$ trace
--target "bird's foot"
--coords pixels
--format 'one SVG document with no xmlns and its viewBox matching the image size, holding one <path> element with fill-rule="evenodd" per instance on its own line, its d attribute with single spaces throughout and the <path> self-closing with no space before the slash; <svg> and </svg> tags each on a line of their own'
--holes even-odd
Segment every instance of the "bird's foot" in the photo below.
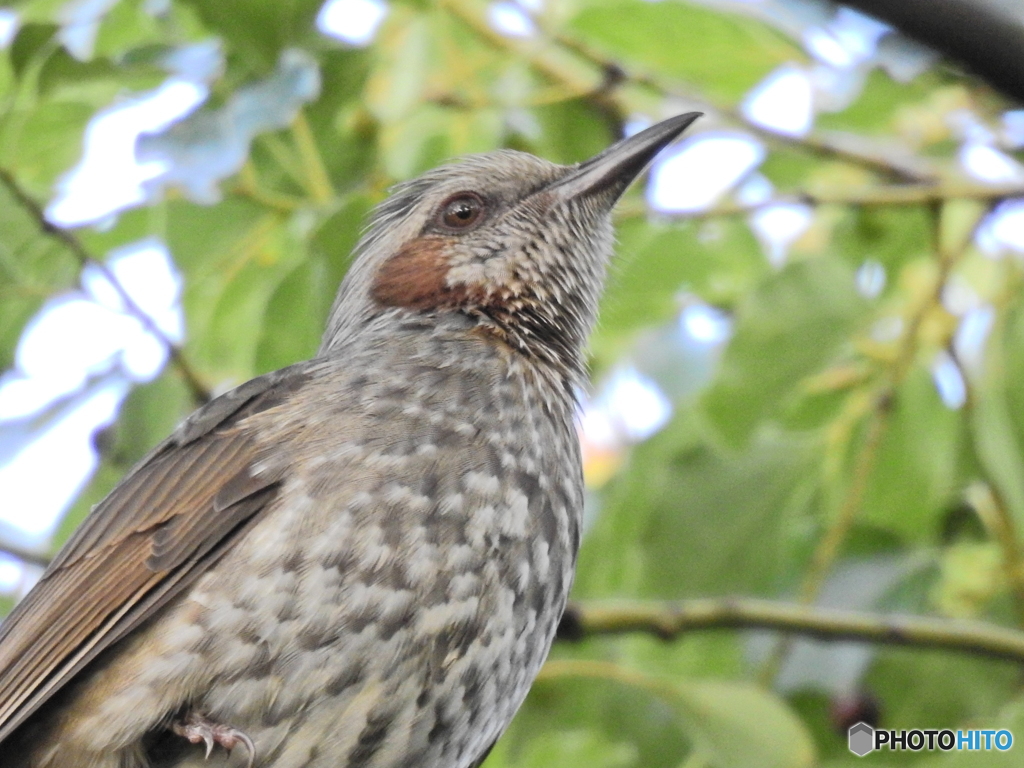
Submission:
<svg viewBox="0 0 1024 768">
<path fill-rule="evenodd" d="M 248 752 L 247 768 L 253 768 L 255 757 L 255 747 L 251 739 L 243 732 L 233 727 L 215 722 L 202 715 L 195 712 L 189 712 L 182 720 L 172 723 L 171 730 L 176 734 L 185 738 L 193 744 L 206 743 L 206 758 L 208 759 L 215 744 L 223 747 L 230 752 L 236 745 L 241 744 L 245 746 Z"/>
</svg>

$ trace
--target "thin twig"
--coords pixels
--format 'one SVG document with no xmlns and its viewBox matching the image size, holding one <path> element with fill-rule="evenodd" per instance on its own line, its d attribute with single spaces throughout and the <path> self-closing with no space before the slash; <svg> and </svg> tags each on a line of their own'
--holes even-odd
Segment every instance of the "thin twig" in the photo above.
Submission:
<svg viewBox="0 0 1024 768">
<path fill-rule="evenodd" d="M 609 60 L 591 46 L 564 34 L 551 34 L 551 40 L 607 71 L 613 69 L 621 73 L 622 80 L 651 89 L 666 97 L 681 99 L 687 103 L 688 108 L 708 112 L 727 122 L 739 125 L 775 149 L 786 147 L 804 151 L 820 156 L 855 164 L 899 181 L 920 182 L 938 178 L 939 174 L 932 163 L 903 147 L 895 147 L 889 151 L 864 136 L 815 130 L 804 136 L 795 136 L 752 122 L 737 109 L 713 100 L 706 95 L 696 92 L 691 85 L 684 85 L 653 73 L 640 71 L 632 67 L 625 71 L 621 63 Z"/>
<path fill-rule="evenodd" d="M 736 215 L 745 215 L 781 205 L 806 205 L 810 206 L 845 205 L 860 207 L 929 205 L 954 200 L 971 200 L 988 201 L 994 204 L 1007 198 L 1024 197 L 1024 185 L 985 185 L 964 180 L 930 184 L 883 185 L 857 187 L 841 187 L 783 195 L 754 203 L 724 202 L 706 210 L 678 212 L 656 212 L 657 216 L 682 220 L 715 218 Z M 652 213 L 646 204 L 638 201 L 626 201 L 617 206 L 617 219 L 649 217 Z"/>
<path fill-rule="evenodd" d="M 1024 633 L 980 622 L 905 615 L 882 615 L 750 598 L 720 599 L 711 598 L 669 602 L 640 602 L 620 603 L 586 602 L 569 604 L 559 629 L 558 640 L 575 641 L 598 636 L 638 633 L 652 634 L 666 641 L 675 640 L 689 632 L 720 629 L 753 629 L 774 630 L 831 641 L 852 640 L 881 644 L 943 649 L 1024 663 Z"/>
<path fill-rule="evenodd" d="M 801 589 L 800 599 L 805 605 L 813 602 L 836 561 L 860 510 L 861 504 L 872 475 L 880 446 L 888 424 L 888 418 L 892 405 L 892 395 L 886 391 L 878 397 L 878 401 L 871 413 L 866 435 L 861 449 L 857 456 L 850 485 L 836 517 L 823 536 L 815 550 Z"/>
<path fill-rule="evenodd" d="M 237 181 L 232 190 L 235 194 L 246 197 L 267 208 L 286 214 L 292 214 L 303 205 L 303 199 L 261 187 L 256 171 L 250 159 L 243 165 L 238 174 Z"/>
<path fill-rule="evenodd" d="M 184 356 L 180 347 L 169 339 L 146 312 L 142 310 L 120 283 L 106 264 L 92 256 L 78 238 L 67 230 L 57 226 L 48 220 L 43 209 L 20 185 L 10 171 L 0 168 L 0 181 L 19 204 L 35 221 L 42 233 L 59 241 L 76 257 L 82 267 L 94 265 L 114 289 L 128 312 L 138 320 L 146 330 L 165 346 L 172 363 L 180 372 L 197 403 L 205 403 L 211 399 L 211 393 L 202 383 Z"/>
<path fill-rule="evenodd" d="M 333 199 L 335 193 L 311 128 L 304 112 L 300 108 L 292 124 L 292 132 L 295 142 L 305 173 L 307 190 L 314 203 L 323 204 Z"/>
<path fill-rule="evenodd" d="M 444 0 L 443 6 L 488 41 L 528 61 L 534 69 L 564 86 L 568 94 L 578 97 L 594 97 L 607 103 L 614 103 L 620 113 L 644 112 L 670 98 L 683 103 L 687 109 L 702 110 L 724 122 L 739 125 L 773 148 L 792 148 L 858 165 L 895 180 L 921 182 L 936 179 L 941 175 L 931 161 L 902 148 L 898 155 L 862 137 L 815 131 L 804 137 L 796 137 L 777 132 L 752 122 L 736 109 L 717 103 L 689 87 L 632 67 L 625 72 L 621 63 L 609 59 L 581 41 L 559 33 L 544 32 L 535 39 L 506 36 L 489 25 L 483 5 L 473 0 Z M 608 87 L 609 73 L 615 73 L 614 87 Z"/>
</svg>

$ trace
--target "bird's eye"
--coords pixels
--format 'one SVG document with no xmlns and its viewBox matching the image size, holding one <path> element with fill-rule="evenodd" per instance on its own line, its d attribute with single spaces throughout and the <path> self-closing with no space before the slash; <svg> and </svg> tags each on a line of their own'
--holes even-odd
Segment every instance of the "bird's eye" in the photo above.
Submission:
<svg viewBox="0 0 1024 768">
<path fill-rule="evenodd" d="M 479 223 L 484 213 L 484 202 L 477 194 L 465 192 L 453 196 L 442 205 L 439 216 L 439 222 L 444 228 L 452 230 L 465 230 Z"/>
</svg>

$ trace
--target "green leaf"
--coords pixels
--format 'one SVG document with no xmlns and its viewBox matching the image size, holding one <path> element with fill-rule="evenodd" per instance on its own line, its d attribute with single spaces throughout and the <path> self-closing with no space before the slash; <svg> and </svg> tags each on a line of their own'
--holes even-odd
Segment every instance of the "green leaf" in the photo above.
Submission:
<svg viewBox="0 0 1024 768">
<path fill-rule="evenodd" d="M 431 71 L 437 60 L 437 52 L 433 43 L 435 36 L 431 16 L 400 9 L 386 23 L 381 31 L 380 43 L 377 47 L 378 58 L 366 87 L 366 104 L 376 118 L 386 124 L 399 121 L 421 106 Z"/>
<path fill-rule="evenodd" d="M 166 77 L 166 72 L 155 63 L 142 60 L 130 65 L 126 62 L 114 62 L 108 59 L 96 58 L 83 62 L 72 57 L 63 47 L 47 58 L 39 73 L 39 94 L 48 98 L 89 103 L 95 108 L 106 107 L 128 91 L 140 91 L 157 87 Z"/>
<path fill-rule="evenodd" d="M 736 102 L 773 69 L 784 62 L 803 59 L 804 55 L 798 48 L 759 23 L 737 16 L 719 13 L 690 3 L 649 3 L 632 0 L 616 0 L 586 6 L 571 22 L 570 29 L 585 41 L 596 45 L 627 66 L 635 63 L 655 74 L 697 82 L 709 95 Z"/>
<path fill-rule="evenodd" d="M 13 366 L 15 351 L 25 325 L 41 308 L 43 301 L 42 297 L 20 296 L 5 288 L 0 288 L 0 370 L 7 370 Z"/>
<path fill-rule="evenodd" d="M 805 185 L 808 179 L 814 172 L 822 167 L 821 161 L 795 149 L 777 148 L 768 154 L 764 162 L 759 166 L 758 171 L 771 181 L 778 189 L 785 191 L 795 189 L 801 189 L 801 185 Z"/>
<path fill-rule="evenodd" d="M 243 61 L 250 74 L 266 74 L 275 68 L 281 51 L 289 47 L 309 46 L 322 40 L 315 26 L 316 16 L 323 4 L 322 0 L 219 0 L 212 2 L 205 0 L 178 0 L 192 8 L 209 30 L 226 40 L 233 54 Z"/>
<path fill-rule="evenodd" d="M 1024 311 L 1018 309 L 1005 316 L 998 318 L 991 332 L 986 346 L 983 373 L 974 383 L 974 398 L 972 418 L 972 428 L 975 450 L 988 478 L 994 483 L 1019 525 L 1024 524 L 1024 430 L 1024 420 L 1019 413 L 1022 400 L 1018 378 L 1011 378 L 1011 372 L 1019 375 L 1024 369 L 1024 355 L 1019 347 L 1024 331 Z"/>
<path fill-rule="evenodd" d="M 234 262 L 245 254 L 245 248 L 257 248 L 265 239 L 265 233 L 273 227 L 276 217 L 270 217 L 261 206 L 244 197 L 230 196 L 215 206 L 202 206 L 179 200 L 169 202 L 165 208 L 165 239 L 178 266 L 183 270 L 189 282 L 202 281 L 231 270 Z M 141 213 L 131 221 L 138 222 L 146 216 Z"/>
<path fill-rule="evenodd" d="M 887 206 L 854 208 L 847 211 L 832 233 L 832 239 L 836 252 L 844 256 L 850 264 L 857 266 L 869 260 L 879 262 L 889 273 L 890 277 L 905 263 L 924 257 L 930 258 L 929 247 L 932 229 L 931 216 L 925 206 L 888 207 Z"/>
<path fill-rule="evenodd" d="M 717 768 L 747 768 L 752 765 L 774 768 L 802 768 L 813 764 L 816 750 L 805 728 L 781 700 L 749 683 L 722 681 L 688 681 L 673 685 L 615 664 L 582 662 L 552 663 L 545 670 L 516 719 L 496 760 L 487 762 L 489 768 L 500 766 L 572 766 L 597 764 L 617 767 L 679 765 L 680 751 L 690 747 L 690 760 L 703 758 Z M 527 742 L 519 735 L 528 731 L 537 735 Z"/>
<path fill-rule="evenodd" d="M 1005 752 L 994 750 L 956 750 L 933 756 L 916 764 L 923 768 L 989 768 L 994 765 L 1009 768 L 1020 768 L 1024 761 L 1021 756 L 1019 740 L 1020 734 L 1024 733 L 1024 701 L 1018 694 L 992 715 L 985 716 L 983 720 L 964 721 L 959 726 L 964 729 L 1009 730 L 1013 737 L 1013 746 Z"/>
<path fill-rule="evenodd" d="M 372 53 L 364 50 L 337 50 L 326 52 L 321 56 L 321 98 L 303 108 L 317 142 L 321 157 L 336 188 L 340 191 L 347 191 L 359 185 L 376 171 L 377 161 L 376 127 L 362 101 L 372 61 Z"/>
<path fill-rule="evenodd" d="M 492 150 L 498 145 L 503 129 L 500 113 L 495 109 L 463 110 L 427 104 L 402 119 L 382 125 L 379 136 L 379 145 L 388 175 L 396 179 L 410 178 L 439 165 L 452 157 Z"/>
<path fill-rule="evenodd" d="M 336 211 L 319 224 L 310 236 L 309 245 L 311 258 L 323 260 L 327 267 L 326 284 L 333 297 L 350 264 L 352 253 L 365 226 L 372 206 L 372 200 L 367 195 L 353 195 Z"/>
<path fill-rule="evenodd" d="M 450 130 L 451 124 L 451 111 L 430 103 L 418 108 L 406 118 L 384 124 L 380 130 L 379 146 L 383 156 L 384 167 L 389 177 L 400 180 L 410 178 L 437 165 L 452 155 Z"/>
<path fill-rule="evenodd" d="M 57 179 L 74 165 L 81 155 L 81 137 L 86 125 L 95 112 L 92 106 L 83 103 L 65 102 L 44 102 L 39 107 L 23 117 L 19 134 L 15 137 L 5 131 L 5 145 L 2 153 L 3 163 L 9 168 L 16 170 L 23 183 L 29 183 L 34 187 L 49 188 Z"/>
<path fill-rule="evenodd" d="M 150 44 L 158 44 L 165 39 L 158 15 L 147 10 L 142 0 L 119 0 L 103 18 L 94 48 L 95 55 L 99 57 L 118 57 L 133 49 Z"/>
<path fill-rule="evenodd" d="M 53 21 L 56 17 L 57 11 L 67 4 L 67 0 L 18 0 L 13 4 L 16 8 L 19 18 L 25 23 L 32 22 Z"/>
<path fill-rule="evenodd" d="M 814 765 L 816 748 L 805 726 L 778 697 L 752 684 L 727 681 L 694 682 L 679 686 L 678 702 L 687 728 L 691 733 L 697 746 L 706 750 L 716 768 L 802 768 Z"/>
<path fill-rule="evenodd" d="M 301 360 L 313 357 L 319 345 L 335 289 L 328 284 L 326 265 L 321 261 L 306 260 L 300 264 L 279 284 L 270 297 L 263 314 L 262 332 L 256 349 L 255 370 L 260 373 L 278 369 Z"/>
<path fill-rule="evenodd" d="M 861 96 L 846 109 L 836 113 L 822 112 L 817 118 L 817 125 L 822 129 L 855 131 L 867 134 L 878 134 L 892 129 L 894 122 L 908 106 L 933 94 L 942 83 L 941 76 L 935 72 L 926 72 L 908 82 L 896 82 L 882 67 L 870 69 Z M 936 119 L 941 119 L 943 110 L 936 104 Z"/>
<path fill-rule="evenodd" d="M 781 413 L 802 379 L 818 371 L 850 347 L 850 335 L 856 327 L 866 305 L 855 289 L 852 270 L 839 260 L 823 257 L 788 265 L 767 279 L 737 308 L 735 334 L 726 350 L 716 382 L 705 397 L 706 410 L 721 433 L 733 445 L 743 445 L 759 425 L 773 420 Z"/>
<path fill-rule="evenodd" d="M 24 23 L 20 27 L 15 38 L 10 46 L 9 56 L 15 75 L 19 78 L 26 77 L 33 66 L 37 66 L 59 49 L 56 40 L 58 28 L 54 23 Z"/>
<path fill-rule="evenodd" d="M 600 729 L 575 728 L 548 732 L 540 732 L 525 741 L 514 755 L 509 755 L 511 739 L 503 739 L 500 743 L 502 748 L 485 763 L 486 768 L 498 768 L 502 766 L 514 766 L 518 768 L 586 765 L 590 768 L 628 768 L 636 764 L 636 750 L 631 743 L 614 741 Z"/>
<path fill-rule="evenodd" d="M 163 373 L 154 380 L 133 387 L 121 407 L 115 425 L 116 439 L 110 453 L 123 468 L 130 467 L 171 434 L 178 425 L 196 406 L 191 397 L 190 390 L 172 364 L 168 364 Z"/>
<path fill-rule="evenodd" d="M 687 751 L 688 740 L 679 717 L 664 696 L 639 686 L 627 685 L 613 679 L 568 676 L 537 681 L 502 741 L 494 761 L 486 762 L 487 768 L 576 768 L 596 760 L 615 768 L 677 768 Z"/>
<path fill-rule="evenodd" d="M 944 405 L 927 370 L 917 368 L 897 392 L 876 457 L 874 469 L 864 496 L 862 521 L 895 532 L 910 539 L 934 541 L 942 515 L 963 480 L 960 464 L 962 421 L 959 414 Z"/>
<path fill-rule="evenodd" d="M 591 349 L 604 365 L 621 357 L 635 339 L 636 332 L 675 319 L 681 308 L 680 298 L 687 294 L 695 294 L 711 304 L 729 306 L 748 291 L 767 273 L 769 267 L 747 225 L 741 221 L 670 224 L 636 218 L 621 222 L 617 233 L 619 241 L 609 272 L 608 285 L 601 303 L 600 321 L 591 340 Z"/>
<path fill-rule="evenodd" d="M 172 369 L 165 369 L 164 373 L 153 381 L 134 387 L 123 403 L 114 424 L 104 429 L 98 442 L 102 447 L 99 465 L 61 521 L 53 539 L 54 549 L 64 543 L 95 506 L 109 493 L 131 467 L 171 433 L 176 426 L 194 407 L 189 391 L 179 375 Z"/>
<path fill-rule="evenodd" d="M 41 232 L 39 223 L 11 196 L 6 186 L 0 185 L 0 372 L 12 366 L 14 351 L 24 326 L 41 307 L 47 298 L 74 285 L 79 271 L 78 261 L 53 238 Z"/>
<path fill-rule="evenodd" d="M 533 112 L 540 125 L 540 139 L 530 148 L 533 152 L 554 162 L 569 164 L 580 162 L 594 156 L 614 142 L 619 137 L 615 135 L 605 113 L 591 100 L 572 99 L 535 108 Z"/>
<path fill-rule="evenodd" d="M 809 471 L 814 455 L 807 441 L 786 435 L 756 440 L 743 453 L 728 452 L 712 444 L 692 422 L 693 415 L 684 411 L 667 428 L 633 450 L 625 470 L 606 490 L 600 514 L 583 541 L 574 594 L 581 597 L 616 596 L 675 598 L 736 593 L 771 594 L 778 588 L 785 561 L 784 542 L 789 509 Z"/>
<path fill-rule="evenodd" d="M 162 207 L 145 208 L 140 207 L 126 210 L 118 213 L 115 221 L 100 229 L 89 227 L 80 228 L 75 231 L 76 235 L 88 252 L 100 258 L 119 248 L 135 243 L 155 235 L 156 224 L 162 213 Z"/>
<path fill-rule="evenodd" d="M 228 381 L 240 383 L 254 375 L 256 349 L 263 324 L 263 313 L 272 294 L 280 282 L 304 256 L 305 245 L 295 239 L 297 233 L 288 228 L 289 220 L 278 212 L 269 212 L 246 199 L 232 197 L 211 208 L 176 201 L 167 206 L 165 238 L 174 260 L 185 276 L 183 303 L 186 321 L 188 355 L 201 374 L 215 385 Z"/>
<path fill-rule="evenodd" d="M 885 703 L 885 727 L 896 729 L 927 728 L 990 727 L 1001 703 L 1014 693 L 1013 678 L 1016 668 L 1012 663 L 981 659 L 956 653 L 914 649 L 881 648 L 863 680 L 863 686 Z"/>
<path fill-rule="evenodd" d="M 271 315 L 269 304 L 282 280 L 303 257 L 302 244 L 293 242 L 282 226 L 267 230 L 265 241 L 239 269 L 233 279 L 224 283 L 205 333 L 189 346 L 195 357 L 219 378 L 240 383 L 265 370 L 260 368 L 258 353 L 261 336 L 270 322 L 281 319 L 282 313 L 307 311 L 303 305 L 287 307 L 279 303 Z M 273 360 L 285 359 L 291 363 L 301 358 L 300 349 L 290 355 L 284 345 L 278 334 L 266 354 Z M 307 344 L 309 338 L 299 332 L 296 341 Z M 282 296 L 289 296 L 287 289 Z"/>
</svg>

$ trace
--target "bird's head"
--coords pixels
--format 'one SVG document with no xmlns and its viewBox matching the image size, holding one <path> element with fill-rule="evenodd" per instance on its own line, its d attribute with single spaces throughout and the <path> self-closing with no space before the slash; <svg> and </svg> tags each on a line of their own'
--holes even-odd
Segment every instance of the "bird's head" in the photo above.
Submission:
<svg viewBox="0 0 1024 768">
<path fill-rule="evenodd" d="M 583 348 L 594 321 L 613 242 L 611 211 L 621 194 L 658 153 L 700 115 L 691 113 L 666 120 L 618 143 L 593 158 L 575 166 L 560 166 L 522 152 L 506 150 L 465 158 L 397 186 L 388 199 L 377 208 L 336 301 L 320 351 L 327 353 L 372 318 L 407 313 L 454 316 L 522 353 L 578 372 Z"/>
</svg>

